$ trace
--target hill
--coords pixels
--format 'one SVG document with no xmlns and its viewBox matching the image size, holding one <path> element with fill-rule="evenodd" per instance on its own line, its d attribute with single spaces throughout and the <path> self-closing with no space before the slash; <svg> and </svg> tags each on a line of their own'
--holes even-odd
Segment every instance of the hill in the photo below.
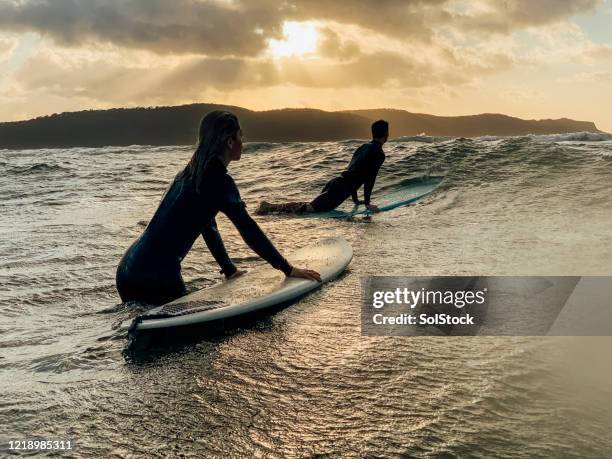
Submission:
<svg viewBox="0 0 612 459">
<path fill-rule="evenodd" d="M 369 120 L 386 119 L 392 124 L 392 137 L 418 135 L 422 133 L 433 136 L 474 137 L 488 135 L 508 136 L 534 134 L 550 134 L 574 132 L 600 132 L 593 122 L 572 120 L 567 118 L 538 120 L 526 120 L 501 114 L 483 114 L 451 117 L 414 113 L 401 110 L 387 109 L 373 109 L 371 110 L 355 110 L 346 112 L 368 118 Z"/>
<path fill-rule="evenodd" d="M 199 122 L 203 115 L 212 110 L 223 109 L 233 111 L 240 119 L 247 141 L 263 142 L 310 141 L 330 141 L 357 138 L 369 138 L 369 127 L 373 119 L 384 118 L 391 123 L 392 137 L 421 134 L 447 136 L 458 136 L 546 134 L 584 131 L 599 132 L 594 123 L 567 119 L 549 120 L 525 120 L 497 114 L 486 114 L 469 116 L 447 117 L 412 113 L 401 110 L 385 109 L 330 112 L 312 109 L 289 109 L 262 111 L 254 111 L 239 107 L 211 104 L 192 104 L 180 106 L 168 107 L 93 110 L 56 114 L 25 121 L 0 123 L 0 148 L 43 148 L 121 146 L 137 144 L 152 145 L 184 145 L 195 144 Z"/>
</svg>

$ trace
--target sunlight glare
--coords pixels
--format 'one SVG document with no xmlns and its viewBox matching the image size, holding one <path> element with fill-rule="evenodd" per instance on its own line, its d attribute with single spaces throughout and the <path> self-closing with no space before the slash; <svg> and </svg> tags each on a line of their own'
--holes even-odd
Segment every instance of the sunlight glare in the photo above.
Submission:
<svg viewBox="0 0 612 459">
<path fill-rule="evenodd" d="M 315 52 L 317 47 L 318 36 L 315 23 L 309 22 L 298 22 L 288 21 L 283 24 L 283 30 L 284 38 L 281 40 L 269 40 L 269 48 L 273 56 L 278 57 L 300 56 Z"/>
</svg>

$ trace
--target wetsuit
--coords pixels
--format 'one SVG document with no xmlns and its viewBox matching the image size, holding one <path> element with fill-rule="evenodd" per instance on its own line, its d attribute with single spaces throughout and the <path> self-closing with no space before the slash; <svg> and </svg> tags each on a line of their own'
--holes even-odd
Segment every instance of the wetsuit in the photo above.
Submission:
<svg viewBox="0 0 612 459">
<path fill-rule="evenodd" d="M 357 195 L 357 191 L 363 184 L 364 188 L 364 204 L 369 206 L 372 191 L 379 170 L 385 159 L 385 155 L 382 149 L 382 144 L 374 140 L 369 143 L 364 144 L 356 150 L 346 170 L 342 172 L 340 176 L 333 179 L 325 185 L 321 194 L 310 203 L 316 212 L 326 212 L 334 209 L 343 202 L 350 196 L 355 204 L 359 203 Z"/>
<path fill-rule="evenodd" d="M 356 150 L 346 170 L 342 172 L 340 176 L 333 179 L 326 184 L 320 195 L 310 202 L 296 202 L 276 203 L 262 202 L 255 213 L 262 215 L 273 213 L 293 213 L 300 214 L 308 212 L 310 206 L 317 212 L 326 212 L 334 209 L 351 196 L 353 201 L 356 205 L 360 203 L 357 196 L 357 190 L 364 184 L 364 204 L 369 205 L 372 190 L 379 170 L 385 159 L 385 155 L 382 149 L 382 144 L 374 140 L 369 143 L 363 145 Z"/>
<path fill-rule="evenodd" d="M 212 160 L 203 173 L 200 192 L 196 192 L 194 184 L 186 176 L 185 171 L 178 174 L 166 192 L 156 212 L 142 235 L 132 244 L 123 257 L 117 270 L 116 279 L 117 289 L 123 301 L 137 300 L 153 304 L 162 304 L 184 295 L 186 290 L 181 274 L 181 262 L 201 233 L 213 256 L 221 268 L 221 273 L 229 276 L 236 272 L 236 268 L 229 257 L 217 228 L 215 217 L 219 211 L 225 214 L 237 228 L 245 242 L 260 256 L 276 268 L 289 275 L 293 268 L 279 253 L 247 211 L 235 183 L 224 165 L 219 160 Z"/>
</svg>

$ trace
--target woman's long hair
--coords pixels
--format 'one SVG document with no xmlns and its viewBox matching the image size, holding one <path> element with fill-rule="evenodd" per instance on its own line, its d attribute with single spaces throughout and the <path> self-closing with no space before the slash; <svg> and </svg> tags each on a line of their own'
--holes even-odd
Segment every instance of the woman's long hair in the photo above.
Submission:
<svg viewBox="0 0 612 459">
<path fill-rule="evenodd" d="M 190 161 L 184 171 L 185 176 L 193 181 L 195 186 L 196 192 L 200 193 L 200 187 L 205 169 L 213 159 L 223 160 L 227 139 L 234 138 L 240 129 L 240 125 L 238 119 L 235 115 L 227 111 L 217 110 L 208 113 L 202 120 L 200 124 L 198 145 Z"/>
</svg>

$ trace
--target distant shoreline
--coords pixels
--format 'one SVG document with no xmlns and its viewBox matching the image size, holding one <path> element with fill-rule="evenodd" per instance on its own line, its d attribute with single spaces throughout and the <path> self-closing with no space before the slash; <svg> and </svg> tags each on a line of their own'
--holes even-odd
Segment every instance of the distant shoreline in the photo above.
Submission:
<svg viewBox="0 0 612 459">
<path fill-rule="evenodd" d="M 192 104 L 168 107 L 92 110 L 51 115 L 24 121 L 0 123 L 0 148 L 9 149 L 92 147 L 142 145 L 164 146 L 171 145 L 192 145 L 196 143 L 199 120 L 207 112 L 217 109 L 231 110 L 240 118 L 247 142 L 314 142 L 369 138 L 369 126 L 373 120 L 382 118 L 390 121 L 392 137 L 414 136 L 418 135 L 460 137 L 536 135 L 581 132 L 602 133 L 593 122 L 572 120 L 566 118 L 542 120 L 525 120 L 500 114 L 485 114 L 449 117 L 407 112 L 403 110 L 387 109 L 356 110 L 331 112 L 313 109 L 287 109 L 263 111 L 253 111 L 241 107 L 211 104 Z"/>
</svg>

